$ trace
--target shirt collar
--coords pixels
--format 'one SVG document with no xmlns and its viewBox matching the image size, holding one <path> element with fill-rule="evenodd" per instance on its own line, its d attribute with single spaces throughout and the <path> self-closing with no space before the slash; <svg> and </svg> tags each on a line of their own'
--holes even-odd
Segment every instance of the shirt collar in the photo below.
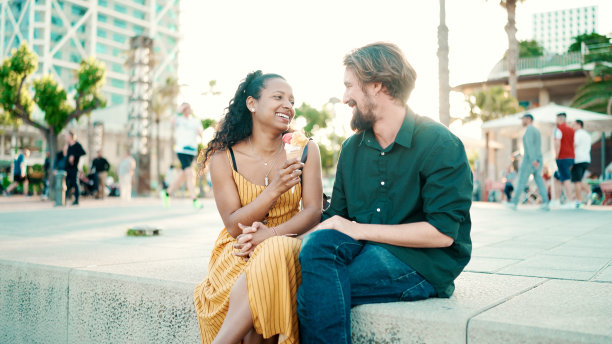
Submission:
<svg viewBox="0 0 612 344">
<path fill-rule="evenodd" d="M 410 148 L 412 143 L 412 139 L 414 134 L 416 114 L 409 108 L 407 106 L 406 115 L 398 132 L 394 141 L 394 142 L 406 148 Z M 366 145 L 379 150 L 382 150 L 376 139 L 372 129 L 371 128 L 366 130 L 362 133 L 361 138 L 360 144 L 366 144 Z M 392 148 L 393 144 L 387 148 Z"/>
</svg>

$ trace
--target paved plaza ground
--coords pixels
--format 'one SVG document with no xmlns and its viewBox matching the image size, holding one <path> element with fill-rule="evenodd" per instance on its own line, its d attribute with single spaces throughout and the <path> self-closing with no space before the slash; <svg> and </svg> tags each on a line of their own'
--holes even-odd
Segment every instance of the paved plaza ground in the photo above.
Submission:
<svg viewBox="0 0 612 344">
<path fill-rule="evenodd" d="M 189 290 L 205 277 L 211 249 L 223 225 L 212 199 L 204 199 L 204 209 L 194 210 L 188 200 L 173 200 L 170 209 L 164 209 L 158 199 L 140 198 L 126 203 L 112 197 L 102 201 L 84 199 L 78 207 L 54 207 L 52 203 L 17 196 L 0 199 L 0 343 L 10 339 L 25 342 L 45 335 L 22 325 L 14 314 L 33 312 L 30 304 L 15 300 L 26 296 L 31 299 L 36 287 L 46 293 L 41 302 L 53 293 L 47 285 L 57 283 L 51 290 L 61 290 L 66 283 L 65 303 L 57 313 L 65 317 L 64 324 L 54 332 L 61 342 L 78 342 L 85 337 L 89 341 L 112 342 L 122 334 L 110 335 L 84 319 L 108 306 L 117 295 L 117 282 L 126 294 L 132 288 L 140 290 L 146 284 L 158 284 L 160 297 L 167 297 L 168 303 L 189 303 Z M 463 332 L 457 334 L 466 342 L 584 342 L 602 343 L 612 342 L 612 207 L 589 207 L 585 209 L 542 211 L 527 206 L 514 212 L 494 203 L 475 203 L 472 208 L 473 258 L 457 282 L 457 291 L 451 300 L 434 300 L 418 303 L 403 315 L 405 303 L 391 304 L 383 308 L 362 308 L 353 322 L 378 329 L 355 334 L 358 342 L 378 342 L 376 331 L 387 323 L 415 318 L 423 328 L 445 321 Z M 129 237 L 124 235 L 129 227 L 147 225 L 163 228 L 162 235 L 155 237 Z M 197 327 L 186 310 L 184 315 L 173 317 L 189 319 L 182 330 L 188 338 L 197 340 Z M 419 342 L 385 329 L 386 342 Z M 34 283 L 38 276 L 56 276 L 56 272 L 66 272 L 67 281 L 57 282 L 55 277 Z M 438 340 L 413 331 L 409 334 L 424 342 L 447 342 L 443 338 Z M 103 288 L 115 290 L 86 295 L 77 294 L 77 290 Z M 49 320 L 24 314 L 21 320 L 30 317 L 44 328 Z M 177 301 L 171 301 L 174 288 L 185 296 Z M 92 297 L 101 297 L 97 304 L 84 306 Z M 155 303 L 156 295 L 147 301 L 139 300 L 140 304 Z M 118 316 L 110 310 L 104 310 L 106 317 Z M 28 336 L 14 331 L 33 331 Z M 385 316 L 400 318 L 385 322 Z M 365 318 L 383 315 L 374 321 Z M 138 314 L 138 308 L 128 311 Z M 28 284 L 14 284 L 28 280 Z"/>
</svg>

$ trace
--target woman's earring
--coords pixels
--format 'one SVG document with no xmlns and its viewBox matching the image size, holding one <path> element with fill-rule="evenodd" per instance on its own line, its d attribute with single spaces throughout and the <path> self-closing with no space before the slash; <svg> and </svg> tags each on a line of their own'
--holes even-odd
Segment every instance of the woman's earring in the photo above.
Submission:
<svg viewBox="0 0 612 344">
<path fill-rule="evenodd" d="M 255 109 L 252 108 L 251 110 L 250 108 L 251 112 L 255 112 Z"/>
</svg>

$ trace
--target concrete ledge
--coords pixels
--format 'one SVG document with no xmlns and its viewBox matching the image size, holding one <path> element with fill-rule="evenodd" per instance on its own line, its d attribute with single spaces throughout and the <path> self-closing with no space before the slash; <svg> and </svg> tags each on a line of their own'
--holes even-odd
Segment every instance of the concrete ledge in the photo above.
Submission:
<svg viewBox="0 0 612 344">
<path fill-rule="evenodd" d="M 544 282 L 544 279 L 537 278 L 470 273 L 464 273 L 456 280 L 456 291 L 450 299 L 432 299 L 416 302 L 404 302 L 359 306 L 354 308 L 352 312 L 352 338 L 355 343 L 466 343 L 466 330 L 469 319 L 476 315 Z"/>
<path fill-rule="evenodd" d="M 65 343 L 67 338 L 68 296 L 68 268 L 46 266 L 0 260 L 0 343 Z"/>
</svg>

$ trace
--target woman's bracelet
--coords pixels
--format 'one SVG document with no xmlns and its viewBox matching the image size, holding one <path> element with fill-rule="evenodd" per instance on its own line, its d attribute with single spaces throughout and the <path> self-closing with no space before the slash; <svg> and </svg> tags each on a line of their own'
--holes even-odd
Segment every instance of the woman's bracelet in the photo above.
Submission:
<svg viewBox="0 0 612 344">
<path fill-rule="evenodd" d="M 279 235 L 275 227 L 270 227 L 270 228 L 273 232 L 275 236 L 279 236 Z"/>
</svg>

